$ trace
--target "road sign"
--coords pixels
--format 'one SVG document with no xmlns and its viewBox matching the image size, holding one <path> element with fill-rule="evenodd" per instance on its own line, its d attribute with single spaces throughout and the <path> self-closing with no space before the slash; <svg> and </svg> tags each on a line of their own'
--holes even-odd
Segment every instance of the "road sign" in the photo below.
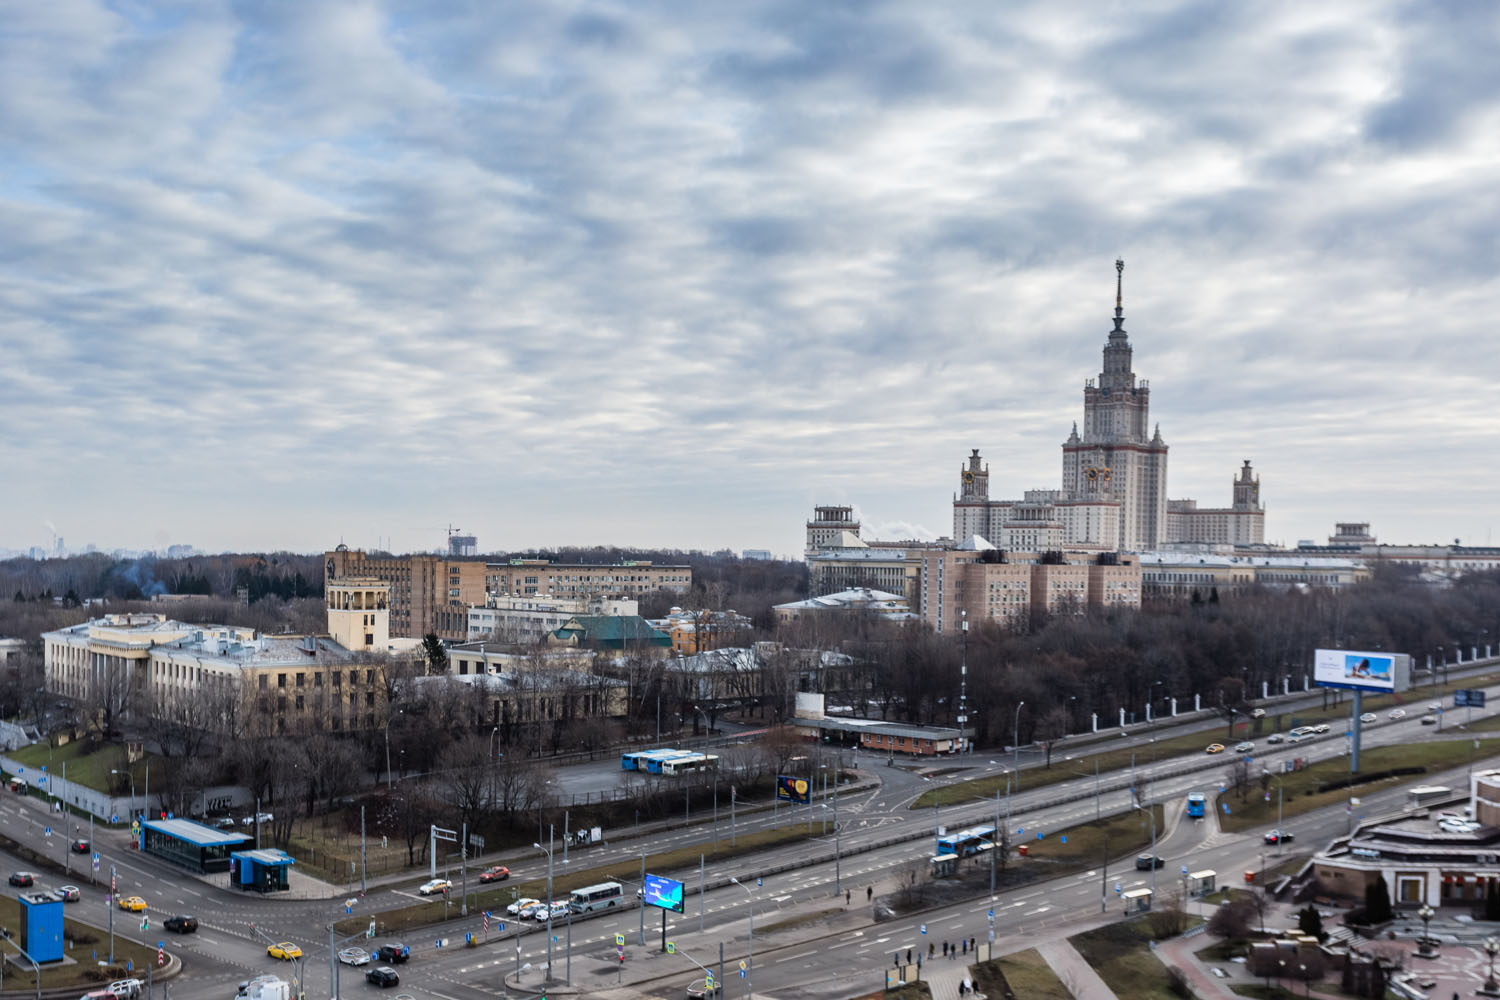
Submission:
<svg viewBox="0 0 1500 1000">
<path fill-rule="evenodd" d="M 1186 875 L 1190 872 L 1187 866 L 1181 866 L 1181 874 Z"/>
<path fill-rule="evenodd" d="M 624 935 L 620 933 L 615 933 L 615 944 L 618 946 L 623 946 L 625 942 L 624 941 Z"/>
<path fill-rule="evenodd" d="M 993 920 L 995 916 L 995 912 L 992 907 L 988 912 L 988 919 Z"/>
<path fill-rule="evenodd" d="M 165 964 L 165 955 L 163 946 L 159 945 L 157 953 L 157 962 L 159 967 Z"/>
<path fill-rule="evenodd" d="M 675 954 L 675 942 L 671 941 L 666 941 L 666 950 L 668 954 Z"/>
<path fill-rule="evenodd" d="M 45 826 L 44 831 L 44 836 L 49 837 L 51 836 L 52 830 L 50 826 Z"/>
<path fill-rule="evenodd" d="M 762 877 L 757 876 L 756 881 L 757 887 L 763 887 L 763 882 Z"/>
<path fill-rule="evenodd" d="M 474 847 L 480 850 L 483 850 L 485 846 L 485 839 L 483 836 L 476 834 L 469 834 L 469 844 Z"/>
<path fill-rule="evenodd" d="M 925 923 L 920 925 L 920 932 L 923 936 L 927 934 L 927 927 Z"/>
</svg>

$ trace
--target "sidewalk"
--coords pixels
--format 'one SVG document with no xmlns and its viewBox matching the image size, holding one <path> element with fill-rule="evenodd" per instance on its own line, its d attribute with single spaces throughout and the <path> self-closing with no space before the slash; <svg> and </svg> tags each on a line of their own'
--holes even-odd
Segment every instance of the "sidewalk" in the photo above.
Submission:
<svg viewBox="0 0 1500 1000">
<path fill-rule="evenodd" d="M 1037 950 L 1065 986 L 1075 991 L 1075 1000 L 1115 1000 L 1115 994 L 1076 950 L 1065 936 L 1036 945 Z"/>
</svg>

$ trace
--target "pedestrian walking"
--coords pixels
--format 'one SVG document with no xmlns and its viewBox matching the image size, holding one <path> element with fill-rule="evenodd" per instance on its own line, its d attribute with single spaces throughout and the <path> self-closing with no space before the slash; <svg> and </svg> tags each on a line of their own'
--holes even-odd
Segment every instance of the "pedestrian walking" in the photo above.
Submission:
<svg viewBox="0 0 1500 1000">
<path fill-rule="evenodd" d="M 867 886 L 867 902 L 872 901 L 873 893 L 873 886 Z"/>
<path fill-rule="evenodd" d="M 962 982 L 960 982 L 958 988 L 959 997 L 963 997 L 965 995 L 965 991 L 964 986 Z"/>
<path fill-rule="evenodd" d="M 935 950 L 935 944 L 929 941 L 929 949 L 928 956 L 929 958 L 933 957 Z"/>
<path fill-rule="evenodd" d="M 906 954 L 906 961 L 908 965 L 912 963 L 912 949 L 909 947 Z"/>
<path fill-rule="evenodd" d="M 851 891 L 846 890 L 846 908 L 850 903 L 852 894 Z"/>
<path fill-rule="evenodd" d="M 969 947 L 972 952 L 976 946 L 975 944 L 976 938 L 971 936 L 969 940 Z"/>
<path fill-rule="evenodd" d="M 964 954 L 967 954 L 968 950 L 968 940 L 961 940 L 961 949 Z"/>
<path fill-rule="evenodd" d="M 945 940 L 942 947 L 942 951 L 943 957 L 947 957 L 948 951 L 948 945 Z"/>
</svg>

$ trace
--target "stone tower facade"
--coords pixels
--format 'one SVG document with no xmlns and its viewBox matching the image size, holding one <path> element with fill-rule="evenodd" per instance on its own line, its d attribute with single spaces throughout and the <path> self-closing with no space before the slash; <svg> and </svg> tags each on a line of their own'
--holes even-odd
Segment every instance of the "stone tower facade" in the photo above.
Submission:
<svg viewBox="0 0 1500 1000">
<path fill-rule="evenodd" d="M 1132 349 L 1123 325 L 1123 260 L 1117 260 L 1117 295 L 1113 327 L 1104 346 L 1101 375 L 1085 383 L 1083 434 L 1075 427 L 1063 446 L 1062 493 L 1080 499 L 1116 500 L 1120 505 L 1118 548 L 1124 551 L 1153 550 L 1166 540 L 1166 486 L 1168 447 L 1157 428 L 1149 435 L 1149 382 L 1137 379 L 1132 366 Z"/>
</svg>

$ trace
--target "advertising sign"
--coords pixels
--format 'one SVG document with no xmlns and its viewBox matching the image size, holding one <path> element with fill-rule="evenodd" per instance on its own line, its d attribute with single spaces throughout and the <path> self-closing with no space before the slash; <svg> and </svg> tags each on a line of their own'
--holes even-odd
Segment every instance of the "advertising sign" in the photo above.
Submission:
<svg viewBox="0 0 1500 1000">
<path fill-rule="evenodd" d="M 680 913 L 684 912 L 683 883 L 656 875 L 647 874 L 645 878 L 644 897 L 645 904 Z"/>
<path fill-rule="evenodd" d="M 1454 707 L 1471 707 L 1484 708 L 1486 703 L 1486 691 L 1478 689 L 1460 689 L 1454 691 Z"/>
<path fill-rule="evenodd" d="M 810 803 L 810 784 L 807 779 L 793 776 L 777 775 L 777 796 L 779 800 L 803 804 Z"/>
<path fill-rule="evenodd" d="M 1314 681 L 1319 686 L 1385 692 L 1400 692 L 1408 689 L 1410 672 L 1409 668 L 1410 658 L 1405 654 L 1397 654 L 1361 651 L 1320 649 L 1315 651 Z"/>
</svg>

